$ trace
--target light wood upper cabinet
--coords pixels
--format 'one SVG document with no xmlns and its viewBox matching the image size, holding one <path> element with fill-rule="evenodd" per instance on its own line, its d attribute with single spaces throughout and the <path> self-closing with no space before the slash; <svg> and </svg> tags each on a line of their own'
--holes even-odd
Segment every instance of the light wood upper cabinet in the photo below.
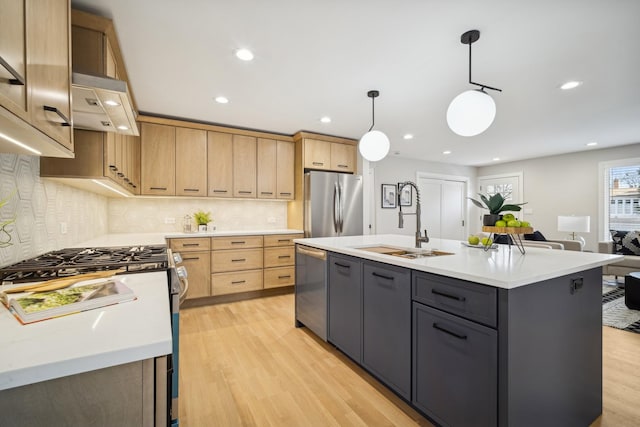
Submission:
<svg viewBox="0 0 640 427">
<path fill-rule="evenodd" d="M 278 159 L 277 154 L 277 141 L 271 139 L 259 138 L 257 141 L 257 158 L 260 160 L 257 163 L 257 182 L 258 198 L 263 198 L 272 199 L 276 198 L 277 186 L 277 163 Z"/>
<path fill-rule="evenodd" d="M 30 101 L 31 121 L 33 125 L 68 149 L 73 151 L 73 144 L 71 122 L 71 98 L 70 93 L 71 67 L 70 44 L 70 12 L 68 0 L 27 0 L 26 6 L 27 18 L 27 64 L 28 90 Z"/>
<path fill-rule="evenodd" d="M 176 145 L 176 136 L 175 127 L 142 122 L 141 135 L 141 195 L 175 195 L 175 167 Z"/>
<path fill-rule="evenodd" d="M 25 28 L 25 0 L 0 0 L 0 106 L 4 107 L 22 119 L 27 119 L 26 61 Z"/>
<path fill-rule="evenodd" d="M 207 157 L 208 195 L 214 197 L 232 197 L 233 193 L 233 138 L 232 134 L 207 131 Z"/>
<path fill-rule="evenodd" d="M 331 157 L 331 169 L 333 170 L 352 173 L 356 171 L 356 146 L 352 145 L 337 143 L 331 143 L 330 147 Z"/>
<path fill-rule="evenodd" d="M 203 130 L 177 127 L 176 130 L 176 164 L 175 168 L 176 178 L 176 195 L 181 196 L 207 196 L 207 132 Z"/>
<path fill-rule="evenodd" d="M 329 142 L 311 139 L 304 139 L 304 168 L 324 170 L 329 170 L 331 165 L 331 147 Z"/>
<path fill-rule="evenodd" d="M 240 135 L 233 135 L 233 196 L 241 198 L 256 198 L 257 184 L 257 145 L 255 137 Z"/>
<path fill-rule="evenodd" d="M 294 180 L 295 154 L 295 145 L 293 142 L 281 141 L 277 141 L 277 187 L 276 185 L 277 193 L 276 198 L 280 199 L 293 200 L 294 198 L 294 190 L 295 184 Z"/>
</svg>

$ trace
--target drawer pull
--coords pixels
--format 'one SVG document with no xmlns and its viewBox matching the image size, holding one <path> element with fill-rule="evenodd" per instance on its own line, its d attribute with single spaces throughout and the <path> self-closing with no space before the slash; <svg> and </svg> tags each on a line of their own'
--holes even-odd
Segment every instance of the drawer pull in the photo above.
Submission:
<svg viewBox="0 0 640 427">
<path fill-rule="evenodd" d="M 231 262 L 245 262 L 246 260 L 246 258 L 242 258 L 244 259 L 232 259 Z"/>
<path fill-rule="evenodd" d="M 290 239 L 278 239 L 278 242 L 289 242 L 292 240 Z"/>
<path fill-rule="evenodd" d="M 247 242 L 243 241 L 231 241 L 231 244 L 244 244 Z"/>
<path fill-rule="evenodd" d="M 313 165 L 319 166 L 323 166 L 325 164 L 322 162 L 312 162 Z"/>
<path fill-rule="evenodd" d="M 252 194 L 252 191 L 241 191 L 243 190 L 239 191 L 239 194 Z"/>
<path fill-rule="evenodd" d="M 114 165 L 109 165 L 109 169 L 113 171 L 118 171 L 118 168 Z"/>
<path fill-rule="evenodd" d="M 241 280 L 237 281 L 232 281 L 231 283 L 232 285 L 246 283 L 246 280 Z"/>
<path fill-rule="evenodd" d="M 213 192 L 216 193 L 227 193 L 227 190 L 225 190 L 213 189 Z"/>
<path fill-rule="evenodd" d="M 281 255 L 277 258 L 281 259 L 290 258 L 290 255 Z"/>
<path fill-rule="evenodd" d="M 183 191 L 188 192 L 197 192 L 201 191 L 198 189 L 186 188 L 184 189 L 183 190 Z"/>
<path fill-rule="evenodd" d="M 467 335 L 463 334 L 459 334 L 455 332 L 449 330 L 443 327 L 436 323 L 433 323 L 433 328 L 434 328 L 462 340 L 466 340 L 467 339 Z"/>
<path fill-rule="evenodd" d="M 372 274 L 373 276 L 381 278 L 387 280 L 393 281 L 395 277 L 383 275 L 375 272 L 372 272 Z"/>
<path fill-rule="evenodd" d="M 182 259 L 184 260 L 183 261 L 197 260 L 201 260 L 200 259 L 199 257 L 186 257 Z"/>
<path fill-rule="evenodd" d="M 59 116 L 63 121 L 63 122 L 59 124 L 62 126 L 71 126 L 69 119 L 58 109 L 55 107 L 44 105 L 43 107 L 45 111 L 48 111 L 53 112 Z"/>
<path fill-rule="evenodd" d="M 117 176 L 121 178 L 124 177 L 124 173 L 120 172 L 119 173 L 118 171 Z"/>
<path fill-rule="evenodd" d="M 334 262 L 335 265 L 339 267 L 350 269 L 350 265 L 343 264 L 336 262 Z"/>
<path fill-rule="evenodd" d="M 433 294 L 460 301 L 464 301 L 467 299 L 463 296 L 459 296 L 453 295 L 436 290 L 437 289 L 432 289 L 431 291 Z"/>
<path fill-rule="evenodd" d="M 195 247 L 199 246 L 199 243 L 185 243 L 181 246 L 186 247 Z"/>
<path fill-rule="evenodd" d="M 280 195 L 285 196 L 290 196 L 293 194 L 290 192 L 280 192 Z"/>
<path fill-rule="evenodd" d="M 9 80 L 10 85 L 20 85 L 24 86 L 25 84 L 25 79 L 8 63 L 0 56 L 0 65 L 8 71 L 14 78 Z"/>
<path fill-rule="evenodd" d="M 271 195 L 274 193 L 272 192 L 261 192 L 262 195 Z"/>
<path fill-rule="evenodd" d="M 282 275 L 277 277 L 279 278 L 277 279 L 286 279 L 291 277 L 291 275 Z"/>
<path fill-rule="evenodd" d="M 166 191 L 167 189 L 167 187 L 150 187 L 150 190 L 159 190 Z"/>
<path fill-rule="evenodd" d="M 341 168 L 348 168 L 348 165 L 340 164 L 336 165 Z"/>
</svg>

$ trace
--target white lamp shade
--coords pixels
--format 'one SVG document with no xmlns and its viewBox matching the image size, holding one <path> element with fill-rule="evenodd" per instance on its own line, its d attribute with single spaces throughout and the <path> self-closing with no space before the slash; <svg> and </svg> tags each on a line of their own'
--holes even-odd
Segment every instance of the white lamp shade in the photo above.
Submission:
<svg viewBox="0 0 640 427">
<path fill-rule="evenodd" d="M 485 92 L 478 90 L 468 90 L 455 97 L 450 104 L 447 111 L 447 122 L 451 130 L 457 134 L 463 136 L 475 136 L 485 131 L 492 123 L 495 117 L 496 111 L 496 106 L 494 100 Z"/>
<path fill-rule="evenodd" d="M 573 233 L 580 232 L 590 232 L 590 216 L 558 216 L 558 231 L 569 232 Z"/>
<path fill-rule="evenodd" d="M 382 131 L 373 130 L 364 134 L 361 138 L 358 145 L 360 154 L 368 161 L 378 161 L 384 158 L 388 154 L 390 147 L 390 143 L 388 138 Z"/>
</svg>

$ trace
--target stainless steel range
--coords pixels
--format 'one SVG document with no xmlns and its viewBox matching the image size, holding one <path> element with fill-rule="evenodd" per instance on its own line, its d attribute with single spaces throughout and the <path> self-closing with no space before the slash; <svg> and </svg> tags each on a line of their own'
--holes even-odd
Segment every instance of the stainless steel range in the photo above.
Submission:
<svg viewBox="0 0 640 427">
<path fill-rule="evenodd" d="M 161 245 L 145 246 L 74 248 L 68 248 L 52 251 L 17 263 L 0 269 L 0 280 L 2 284 L 7 284 L 46 280 L 91 272 L 122 269 L 124 274 L 167 270 L 169 266 L 166 246 Z"/>
</svg>

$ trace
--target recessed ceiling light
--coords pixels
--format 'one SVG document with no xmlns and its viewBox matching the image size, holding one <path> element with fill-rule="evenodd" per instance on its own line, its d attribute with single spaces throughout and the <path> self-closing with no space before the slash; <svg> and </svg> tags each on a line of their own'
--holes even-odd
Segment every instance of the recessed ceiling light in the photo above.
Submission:
<svg viewBox="0 0 640 427">
<path fill-rule="evenodd" d="M 560 86 L 561 89 L 564 90 L 568 90 L 573 89 L 583 84 L 579 81 L 568 81 Z"/>
<path fill-rule="evenodd" d="M 321 117 L 320 120 L 323 123 L 331 123 L 331 118 L 327 116 L 323 116 L 325 117 Z"/>
<path fill-rule="evenodd" d="M 224 104 L 228 103 L 229 101 L 226 97 L 222 96 L 219 96 L 215 98 L 215 100 L 217 103 Z"/>
<path fill-rule="evenodd" d="M 499 157 L 495 157 L 491 160 L 495 161 L 499 161 L 501 159 Z"/>
<path fill-rule="evenodd" d="M 402 137 L 404 138 L 402 139 L 409 140 L 413 139 L 414 136 L 411 134 L 406 134 Z"/>
<path fill-rule="evenodd" d="M 250 50 L 243 48 L 239 49 L 238 48 L 235 52 L 236 57 L 244 61 L 250 61 L 254 59 L 254 55 Z"/>
<path fill-rule="evenodd" d="M 447 155 L 452 153 L 450 150 L 446 150 L 442 152 L 442 154 Z"/>
<path fill-rule="evenodd" d="M 589 146 L 594 146 L 598 145 L 598 143 L 594 141 L 592 142 L 590 142 L 585 145 Z"/>
<path fill-rule="evenodd" d="M 123 130 L 129 130 L 129 128 L 128 127 L 123 125 L 121 125 L 117 126 L 118 129 Z"/>
<path fill-rule="evenodd" d="M 104 103 L 109 106 L 118 106 L 121 104 L 117 102 L 112 100 L 106 100 Z"/>
</svg>

